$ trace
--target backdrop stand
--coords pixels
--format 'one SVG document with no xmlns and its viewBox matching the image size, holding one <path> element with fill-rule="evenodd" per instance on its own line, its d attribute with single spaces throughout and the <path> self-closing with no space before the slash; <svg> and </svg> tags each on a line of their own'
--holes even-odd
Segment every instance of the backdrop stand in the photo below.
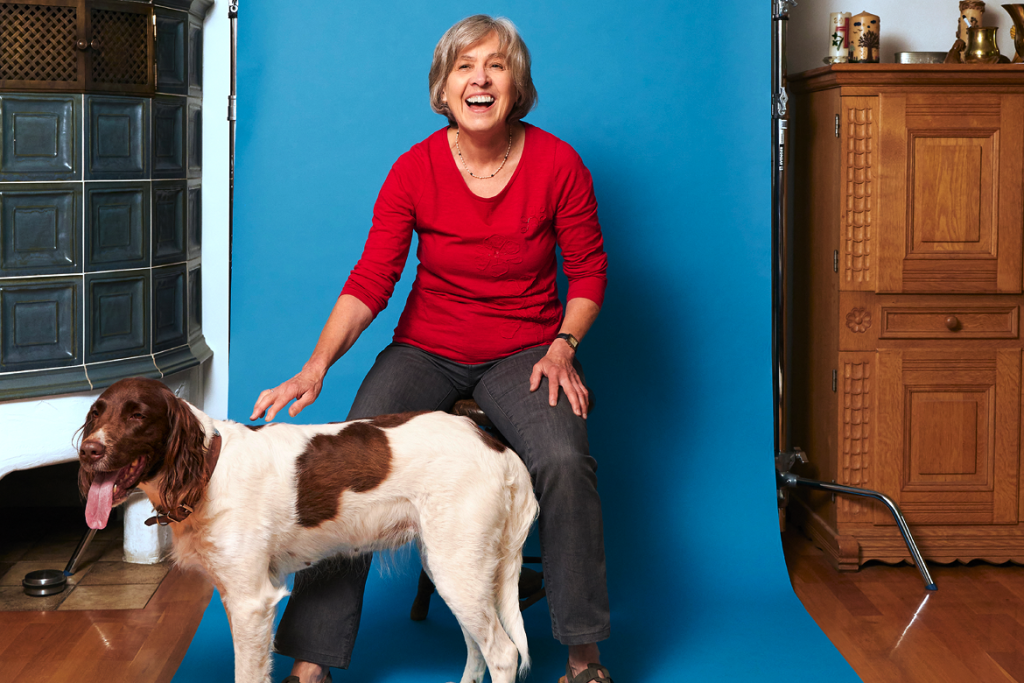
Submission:
<svg viewBox="0 0 1024 683">
<path fill-rule="evenodd" d="M 797 4 L 795 0 L 772 0 L 772 148 L 772 338 L 775 464 L 780 509 L 787 505 L 789 489 L 801 487 L 827 491 L 836 494 L 873 498 L 887 507 L 892 515 L 928 590 L 937 590 L 903 515 L 896 504 L 881 492 L 803 478 L 789 471 L 798 463 L 807 463 L 803 450 L 790 444 L 788 430 L 787 378 L 788 290 L 788 232 L 787 199 L 788 94 L 786 90 L 786 37 L 789 9 Z"/>
</svg>

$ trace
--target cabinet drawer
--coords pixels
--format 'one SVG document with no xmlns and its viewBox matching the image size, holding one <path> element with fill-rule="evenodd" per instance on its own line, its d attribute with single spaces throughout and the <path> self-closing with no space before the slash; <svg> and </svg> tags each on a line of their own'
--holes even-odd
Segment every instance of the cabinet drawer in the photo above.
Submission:
<svg viewBox="0 0 1024 683">
<path fill-rule="evenodd" d="M 1018 337 L 1018 307 L 1014 305 L 984 306 L 940 306 L 932 307 L 910 306 L 891 306 L 881 305 L 879 339 L 1014 339 Z"/>
<path fill-rule="evenodd" d="M 1019 316 L 1024 297 L 1017 295 L 978 296 L 974 295 L 878 295 L 865 292 L 839 292 L 839 349 L 847 351 L 874 351 L 882 347 L 915 348 L 921 341 L 952 342 L 962 341 L 987 347 L 1020 348 Z"/>
</svg>

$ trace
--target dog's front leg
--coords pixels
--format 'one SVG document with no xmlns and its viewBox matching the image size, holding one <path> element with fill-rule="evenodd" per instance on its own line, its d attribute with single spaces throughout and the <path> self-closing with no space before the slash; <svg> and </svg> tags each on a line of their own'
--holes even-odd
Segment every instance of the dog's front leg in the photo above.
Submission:
<svg viewBox="0 0 1024 683">
<path fill-rule="evenodd" d="M 275 587 L 268 578 L 262 586 L 244 588 L 238 585 L 227 585 L 222 587 L 222 598 L 228 615 L 233 639 L 235 663 L 235 683 L 271 683 L 270 661 L 272 630 L 276 603 L 288 593 L 283 587 Z"/>
</svg>

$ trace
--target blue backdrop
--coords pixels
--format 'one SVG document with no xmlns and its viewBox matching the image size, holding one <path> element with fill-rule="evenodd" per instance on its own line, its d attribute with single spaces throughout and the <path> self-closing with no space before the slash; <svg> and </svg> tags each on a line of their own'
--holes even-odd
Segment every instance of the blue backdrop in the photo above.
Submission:
<svg viewBox="0 0 1024 683">
<path fill-rule="evenodd" d="M 230 417 L 245 421 L 259 392 L 295 374 L 307 358 L 348 273 L 360 255 L 377 192 L 395 158 L 446 122 L 428 108 L 427 73 L 433 48 L 445 28 L 479 11 L 512 18 L 531 49 L 540 104 L 527 120 L 571 143 L 592 171 L 610 263 L 608 299 L 580 354 L 598 402 L 589 423 L 605 512 L 614 637 L 602 645 L 603 656 L 619 681 L 857 681 L 856 676 L 806 614 L 790 588 L 780 545 L 774 487 L 770 350 L 770 1 L 724 0 L 714 8 L 715 27 L 702 23 L 697 3 L 564 0 L 525 3 L 404 0 L 390 3 L 338 2 L 246 3 L 240 21 L 238 139 L 231 331 Z M 398 554 L 383 575 L 372 575 L 351 680 L 440 680 L 460 675 L 465 650 L 457 626 L 436 597 L 430 622 L 413 624 L 406 619 L 419 566 Z M 411 263 L 391 305 L 329 374 L 322 397 L 297 420 L 315 422 L 341 420 L 376 353 L 389 342 L 414 271 Z M 564 651 L 551 640 L 545 602 L 526 611 L 536 680 L 554 680 L 564 669 Z M 176 680 L 212 679 L 231 666 L 229 651 L 198 638 Z M 215 603 L 204 625 L 222 629 Z"/>
</svg>

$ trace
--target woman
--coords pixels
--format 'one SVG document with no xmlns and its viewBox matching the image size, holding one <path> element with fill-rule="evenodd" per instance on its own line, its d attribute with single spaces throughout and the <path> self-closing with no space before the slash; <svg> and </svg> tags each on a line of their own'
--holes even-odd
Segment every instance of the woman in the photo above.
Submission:
<svg viewBox="0 0 1024 683">
<path fill-rule="evenodd" d="M 294 416 L 318 397 L 326 373 L 386 305 L 405 263 L 413 231 L 419 235 L 417 276 L 391 344 L 378 357 L 358 392 L 348 419 L 414 410 L 447 410 L 459 399 L 472 396 L 525 462 L 532 475 L 541 508 L 539 524 L 548 601 L 555 637 L 570 648 L 566 674 L 569 683 L 610 680 L 595 645 L 610 635 L 600 501 L 596 488 L 596 462 L 590 457 L 586 431 L 588 393 L 574 351 L 597 317 L 604 293 L 606 262 L 589 171 L 569 145 L 520 120 L 536 103 L 528 50 L 510 21 L 477 14 L 452 26 L 437 44 L 429 77 L 432 108 L 450 122 L 398 159 L 380 191 L 364 253 L 348 279 L 309 360 L 297 376 L 259 396 L 251 420 L 265 414 L 268 422 L 294 398 L 289 414 Z M 363 591 L 371 557 L 354 558 L 336 572 L 300 572 L 276 637 L 276 650 L 296 659 L 287 683 L 329 681 L 329 667 L 347 668 L 359 621 Z M 555 285 L 556 245 L 561 248 L 569 287 L 564 312 Z"/>
</svg>

